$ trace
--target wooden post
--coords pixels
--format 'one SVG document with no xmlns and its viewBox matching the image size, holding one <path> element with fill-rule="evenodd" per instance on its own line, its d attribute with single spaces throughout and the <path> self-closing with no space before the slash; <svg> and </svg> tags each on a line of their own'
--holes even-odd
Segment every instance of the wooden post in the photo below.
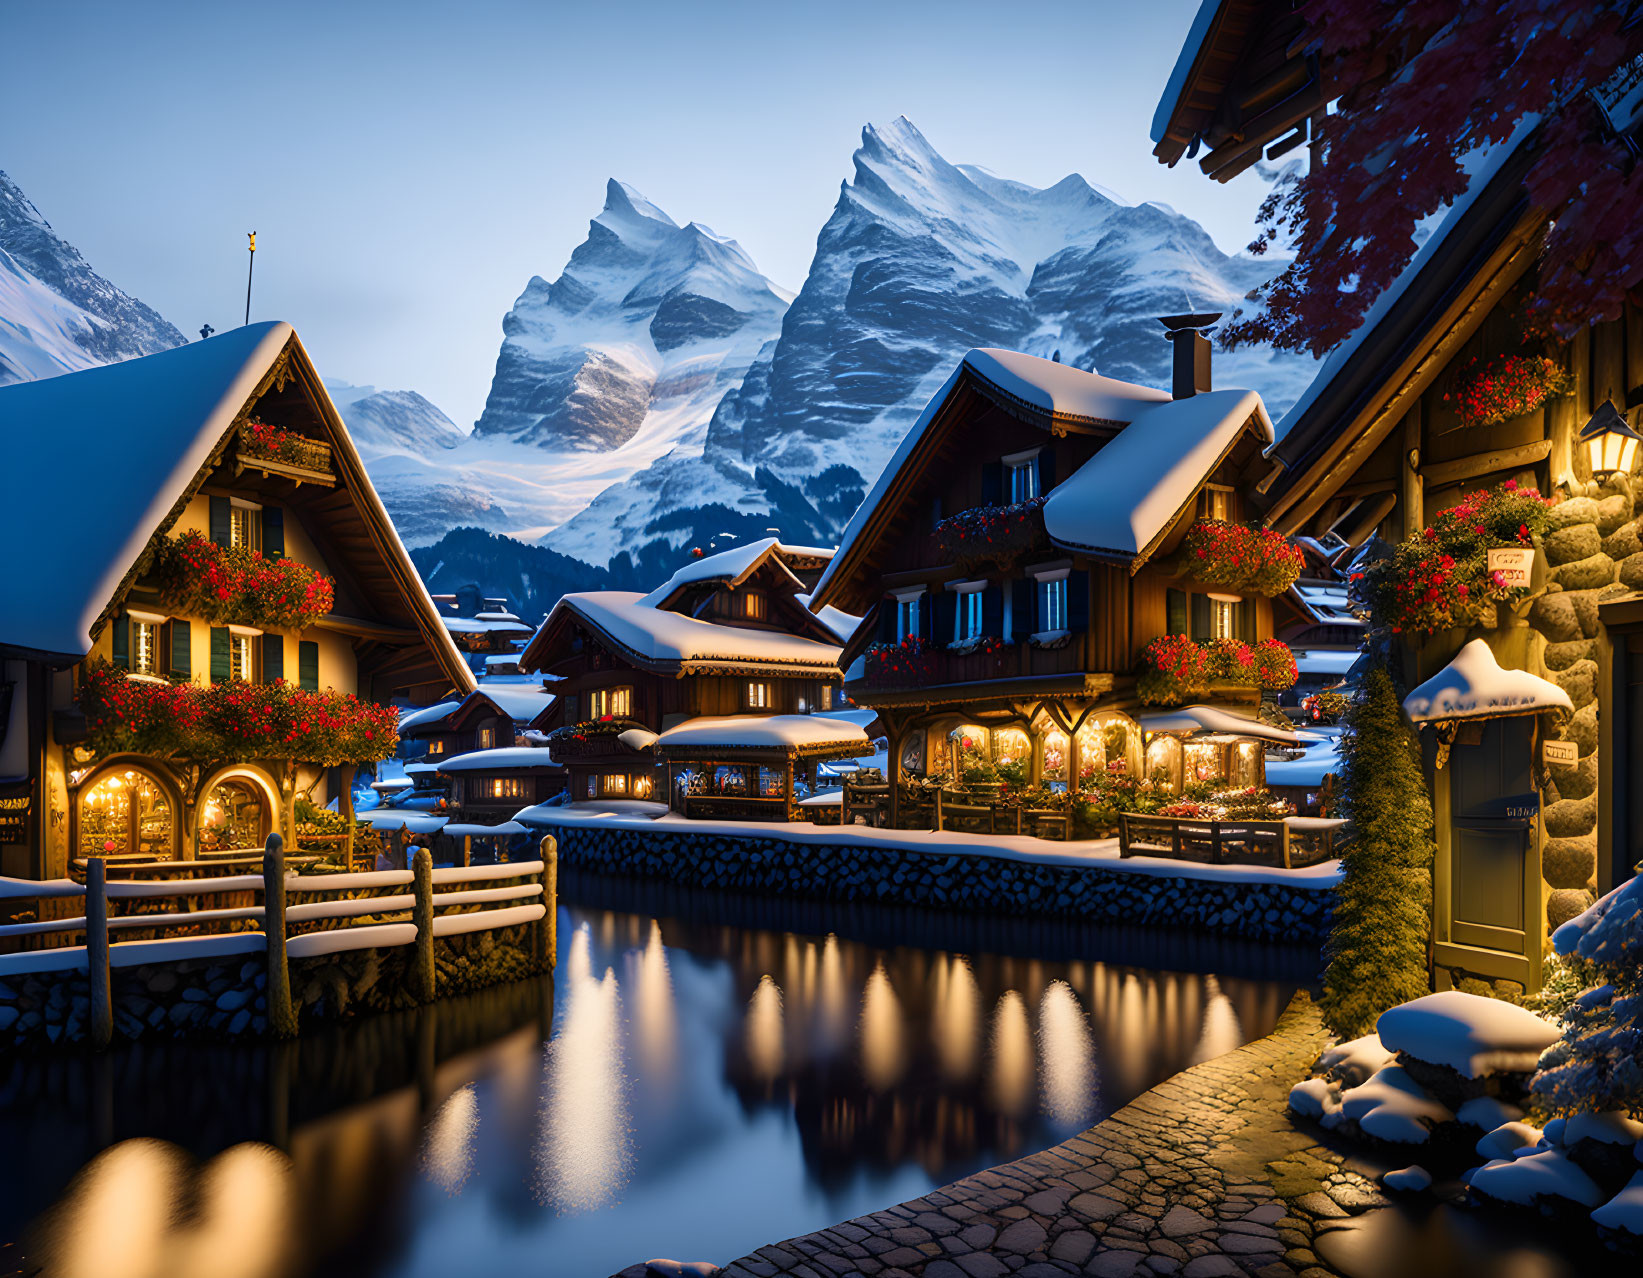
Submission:
<svg viewBox="0 0 1643 1278">
<path fill-rule="evenodd" d="M 462 842 L 462 866 L 465 868 L 471 866 L 472 835 L 464 835 Z"/>
<path fill-rule="evenodd" d="M 101 1051 L 112 1042 L 113 1026 L 107 895 L 106 890 L 106 859 L 95 856 L 88 861 L 85 899 L 86 943 L 89 983 L 89 1005 L 88 1034 L 92 1047 Z"/>
<path fill-rule="evenodd" d="M 545 963 L 550 970 L 556 966 L 557 946 L 557 884 L 558 862 L 557 842 L 555 836 L 547 835 L 540 840 L 539 853 L 543 866 L 540 876 L 542 888 L 542 903 L 546 912 L 536 926 L 533 946 L 534 956 L 539 964 Z"/>
<path fill-rule="evenodd" d="M 390 868 L 399 869 L 406 868 L 405 851 L 406 830 L 402 825 L 392 829 L 390 833 L 389 848 Z"/>
<path fill-rule="evenodd" d="M 421 1002 L 432 1002 L 436 994 L 436 976 L 434 960 L 434 907 L 431 850 L 419 846 L 412 857 L 413 887 L 413 921 L 417 930 L 413 955 L 412 993 Z"/>
<path fill-rule="evenodd" d="M 274 1038 L 292 1038 L 297 1034 L 297 1015 L 291 994 L 286 929 L 285 861 L 282 836 L 277 831 L 267 837 L 263 862 L 264 921 L 266 964 L 266 989 L 268 1032 Z"/>
<path fill-rule="evenodd" d="M 901 774 L 901 759 L 903 730 L 893 729 L 888 733 L 887 774 L 889 783 L 888 804 L 888 823 L 891 829 L 900 829 L 900 801 L 899 797 Z"/>
<path fill-rule="evenodd" d="M 353 785 L 355 777 L 355 767 L 352 763 L 341 766 L 340 775 L 341 792 L 339 796 L 339 811 L 346 821 L 344 862 L 347 872 L 354 872 L 355 833 L 356 818 L 353 799 Z"/>
<path fill-rule="evenodd" d="M 1400 486 L 1400 501 L 1403 508 L 1402 526 L 1406 537 L 1419 535 L 1424 527 L 1424 480 L 1418 465 L 1423 461 L 1423 405 L 1418 397 L 1407 411 L 1403 419 L 1401 441 L 1402 455 L 1399 460 Z"/>
</svg>

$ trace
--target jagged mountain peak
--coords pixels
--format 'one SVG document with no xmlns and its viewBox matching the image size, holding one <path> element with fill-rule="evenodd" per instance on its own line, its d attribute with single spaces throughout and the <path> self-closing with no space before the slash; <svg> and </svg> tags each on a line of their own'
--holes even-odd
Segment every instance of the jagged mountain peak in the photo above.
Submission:
<svg viewBox="0 0 1643 1278">
<path fill-rule="evenodd" d="M 672 230 L 678 229 L 677 223 L 633 186 L 613 177 L 607 180 L 606 197 L 600 214 L 595 220 L 608 224 L 635 225 L 653 223 Z"/>
</svg>

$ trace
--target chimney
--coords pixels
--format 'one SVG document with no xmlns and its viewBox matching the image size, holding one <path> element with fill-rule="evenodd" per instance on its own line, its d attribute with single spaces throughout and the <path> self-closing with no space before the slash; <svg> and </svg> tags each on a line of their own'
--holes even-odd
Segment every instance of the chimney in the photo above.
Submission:
<svg viewBox="0 0 1643 1278">
<path fill-rule="evenodd" d="M 1159 322 L 1166 328 L 1166 337 L 1174 346 L 1172 393 L 1173 399 L 1183 399 L 1211 389 L 1211 345 L 1208 338 L 1213 326 L 1221 317 L 1221 313 L 1199 313 L 1161 317 Z"/>
</svg>

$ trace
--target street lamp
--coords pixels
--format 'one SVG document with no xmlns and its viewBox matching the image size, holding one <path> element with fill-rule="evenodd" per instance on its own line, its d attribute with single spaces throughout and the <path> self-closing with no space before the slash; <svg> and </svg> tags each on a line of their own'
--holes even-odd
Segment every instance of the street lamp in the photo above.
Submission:
<svg viewBox="0 0 1643 1278">
<path fill-rule="evenodd" d="M 1619 472 L 1628 474 L 1632 469 L 1639 444 L 1643 439 L 1627 422 L 1611 399 L 1599 407 L 1579 433 L 1579 440 L 1586 446 L 1594 478 Z"/>
</svg>

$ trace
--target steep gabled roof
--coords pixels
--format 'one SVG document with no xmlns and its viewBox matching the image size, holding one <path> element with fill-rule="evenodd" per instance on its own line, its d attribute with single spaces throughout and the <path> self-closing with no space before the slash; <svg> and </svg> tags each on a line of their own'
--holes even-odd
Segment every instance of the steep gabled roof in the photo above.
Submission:
<svg viewBox="0 0 1643 1278">
<path fill-rule="evenodd" d="M 355 559 L 353 579 L 375 581 L 375 602 L 420 636 L 442 676 L 464 692 L 475 686 L 366 474 L 361 460 L 291 325 L 278 321 L 252 325 L 158 354 L 0 389 L 0 436 L 6 443 L 7 500 L 0 502 L 0 544 L 19 550 L 8 561 L 7 590 L 19 605 L 0 618 L 0 647 L 67 663 L 86 656 L 106 616 L 123 601 L 155 536 L 169 530 L 224 456 L 235 428 L 259 398 L 292 381 L 314 409 L 330 445 L 339 488 L 325 499 L 327 518 L 347 521 L 348 529 L 329 538 L 333 547 Z"/>
<path fill-rule="evenodd" d="M 641 595 L 630 592 L 603 591 L 565 594 L 521 655 L 521 668 L 541 669 L 552 653 L 568 645 L 568 630 L 578 622 L 597 634 L 605 645 L 639 668 L 678 675 L 728 670 L 836 678 L 840 647 L 777 631 L 723 625 L 647 605 Z"/>
<path fill-rule="evenodd" d="M 711 584 L 734 588 L 741 585 L 763 566 L 770 565 L 771 570 L 790 583 L 794 592 L 803 591 L 803 584 L 787 565 L 790 551 L 775 538 L 765 538 L 689 562 L 679 569 L 661 586 L 642 596 L 646 606 L 668 608 L 690 587 Z M 805 554 L 830 560 L 832 551 L 808 550 Z"/>
</svg>

